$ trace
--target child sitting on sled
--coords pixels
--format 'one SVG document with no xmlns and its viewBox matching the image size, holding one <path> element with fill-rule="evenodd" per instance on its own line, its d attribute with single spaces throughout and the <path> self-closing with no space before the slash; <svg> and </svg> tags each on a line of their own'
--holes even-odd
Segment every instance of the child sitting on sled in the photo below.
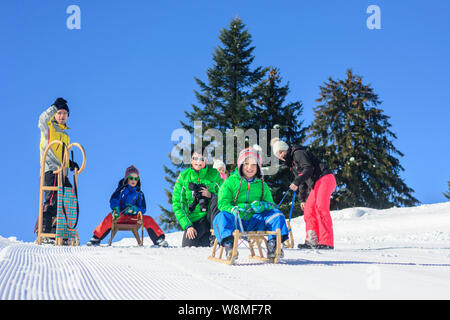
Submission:
<svg viewBox="0 0 450 320">
<path fill-rule="evenodd" d="M 139 172 L 133 165 L 126 169 L 124 178 L 120 180 L 118 187 L 111 197 L 110 202 L 110 206 L 113 211 L 106 216 L 104 220 L 100 223 L 94 231 L 94 235 L 87 244 L 89 246 L 95 246 L 100 244 L 101 240 L 105 238 L 111 230 L 112 226 L 113 217 L 121 223 L 125 223 L 140 212 L 143 214 L 146 212 L 146 204 L 144 195 L 141 189 L 141 181 L 139 176 Z M 143 215 L 143 225 L 154 244 L 159 246 L 166 247 L 168 246 L 164 233 L 151 216 Z"/>
<path fill-rule="evenodd" d="M 248 148 L 243 150 L 239 153 L 237 172 L 226 179 L 219 191 L 218 200 L 218 208 L 220 212 L 216 215 L 213 221 L 213 225 L 214 233 L 219 243 L 225 247 L 228 260 L 231 257 L 234 239 L 232 234 L 234 230 L 238 229 L 242 232 L 247 231 L 275 231 L 279 228 L 281 232 L 282 242 L 288 239 L 288 231 L 284 215 L 281 211 L 277 209 L 268 186 L 264 181 L 262 173 L 262 160 L 256 148 Z M 270 235 L 268 241 L 268 258 L 274 258 L 276 251 L 276 236 Z"/>
</svg>

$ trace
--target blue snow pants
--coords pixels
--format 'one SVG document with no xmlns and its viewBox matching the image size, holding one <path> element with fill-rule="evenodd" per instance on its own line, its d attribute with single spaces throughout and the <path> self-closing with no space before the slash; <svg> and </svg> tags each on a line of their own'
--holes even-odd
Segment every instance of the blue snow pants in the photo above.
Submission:
<svg viewBox="0 0 450 320">
<path fill-rule="evenodd" d="M 248 220 L 241 219 L 244 231 L 275 231 L 279 228 L 281 232 L 282 242 L 286 241 L 289 237 L 288 230 L 285 218 L 282 212 L 277 209 L 272 209 L 254 215 Z M 220 244 L 222 244 L 222 240 L 233 235 L 231 234 L 237 229 L 241 229 L 238 219 L 232 214 L 226 211 L 221 211 L 214 217 L 213 224 L 214 234 Z M 269 235 L 269 240 L 276 238 L 276 235 Z"/>
</svg>

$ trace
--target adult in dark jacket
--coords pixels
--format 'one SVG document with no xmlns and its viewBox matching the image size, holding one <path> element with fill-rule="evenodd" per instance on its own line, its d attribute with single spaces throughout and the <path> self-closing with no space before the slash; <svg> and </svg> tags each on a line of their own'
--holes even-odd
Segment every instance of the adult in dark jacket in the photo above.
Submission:
<svg viewBox="0 0 450 320">
<path fill-rule="evenodd" d="M 144 195 L 141 189 L 141 183 L 138 170 L 133 166 L 126 169 L 125 177 L 120 181 L 118 187 L 112 195 L 110 199 L 110 206 L 113 211 L 107 215 L 103 221 L 95 228 L 93 237 L 86 245 L 99 245 L 101 240 L 105 238 L 111 230 L 113 217 L 119 221 L 117 222 L 125 223 L 140 212 L 144 214 L 146 211 L 146 204 Z M 147 231 L 150 238 L 156 246 L 157 245 L 167 247 L 168 245 L 164 233 L 151 216 L 143 215 L 143 223 L 144 227 Z"/>
<path fill-rule="evenodd" d="M 289 186 L 291 190 L 298 191 L 302 209 L 304 212 L 304 217 L 306 228 L 306 239 L 305 244 L 299 244 L 298 248 L 309 248 L 330 249 L 334 249 L 334 241 L 332 221 L 330 213 L 330 199 L 332 194 L 336 188 L 336 180 L 330 169 L 310 151 L 303 147 L 290 147 L 284 142 L 275 137 L 271 142 L 272 151 L 274 155 L 282 161 L 286 166 L 290 167 L 295 177 L 293 181 Z"/>
</svg>

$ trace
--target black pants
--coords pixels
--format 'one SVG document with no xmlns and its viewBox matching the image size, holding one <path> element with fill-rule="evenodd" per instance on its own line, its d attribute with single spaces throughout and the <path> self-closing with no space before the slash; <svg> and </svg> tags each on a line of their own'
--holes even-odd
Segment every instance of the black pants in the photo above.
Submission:
<svg viewBox="0 0 450 320">
<path fill-rule="evenodd" d="M 208 220 L 206 216 L 201 219 L 195 222 L 193 222 L 193 227 L 197 230 L 197 234 L 196 238 L 192 239 L 188 239 L 186 236 L 186 231 L 184 232 L 182 242 L 182 247 L 209 247 L 210 245 L 210 238 L 211 234 L 210 231 L 211 225 Z"/>
<path fill-rule="evenodd" d="M 197 237 L 194 239 L 187 239 L 185 230 L 182 241 L 182 247 L 207 247 L 211 246 L 211 238 L 212 236 L 210 230 L 215 216 L 219 213 L 218 204 L 218 196 L 213 196 L 210 202 L 209 209 L 207 215 L 201 219 L 193 223 L 193 227 L 197 230 Z"/>
<path fill-rule="evenodd" d="M 211 226 L 213 225 L 213 221 L 215 217 L 219 212 L 218 205 L 218 196 L 214 196 L 211 200 L 209 210 L 207 214 L 207 218 Z"/>
<path fill-rule="evenodd" d="M 57 191 L 45 191 L 44 194 L 43 222 L 43 233 L 54 233 L 54 230 L 52 230 L 52 222 L 53 218 L 57 216 Z M 57 186 L 58 184 L 57 178 L 58 179 L 57 175 L 52 171 L 45 172 L 44 183 L 45 186 Z M 64 183 L 64 187 L 72 187 L 72 186 L 67 176 L 66 175 Z"/>
</svg>

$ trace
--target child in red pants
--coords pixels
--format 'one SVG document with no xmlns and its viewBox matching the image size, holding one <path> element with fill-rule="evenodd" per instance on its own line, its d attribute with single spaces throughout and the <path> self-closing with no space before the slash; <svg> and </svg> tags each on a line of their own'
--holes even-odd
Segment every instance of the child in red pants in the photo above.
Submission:
<svg viewBox="0 0 450 320">
<path fill-rule="evenodd" d="M 290 167 L 295 176 L 294 181 L 290 184 L 290 189 L 298 191 L 302 209 L 304 210 L 304 217 L 306 228 L 306 239 L 305 244 L 299 244 L 297 248 L 334 249 L 334 242 L 333 227 L 330 212 L 330 199 L 332 194 L 336 188 L 336 181 L 334 176 L 326 164 L 318 160 L 315 155 L 308 150 L 302 147 L 290 147 L 284 142 L 275 137 L 271 142 L 273 154 Z"/>
<path fill-rule="evenodd" d="M 86 245 L 99 245 L 102 239 L 104 239 L 111 230 L 113 217 L 118 219 L 118 223 L 126 223 L 132 219 L 136 215 L 140 212 L 143 214 L 146 212 L 146 206 L 144 194 L 141 190 L 141 184 L 138 170 L 133 165 L 126 169 L 125 177 L 119 183 L 118 187 L 111 197 L 110 202 L 110 206 L 113 211 L 107 215 L 103 221 L 95 228 L 93 237 Z M 166 247 L 168 246 L 164 233 L 157 224 L 152 217 L 143 215 L 143 225 L 155 245 Z"/>
</svg>

